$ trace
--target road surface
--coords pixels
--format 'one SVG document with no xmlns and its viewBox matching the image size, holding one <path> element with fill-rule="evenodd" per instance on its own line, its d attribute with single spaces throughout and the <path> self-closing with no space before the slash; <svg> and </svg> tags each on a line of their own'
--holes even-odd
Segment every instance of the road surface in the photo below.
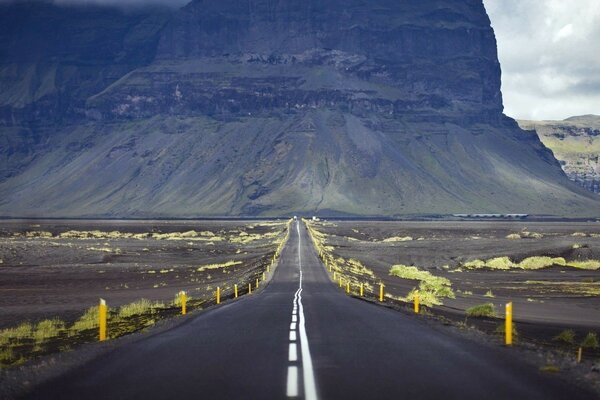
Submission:
<svg viewBox="0 0 600 400">
<path fill-rule="evenodd" d="M 57 379 L 38 387 L 28 398 L 43 399 L 281 399 L 292 397 L 311 399 L 530 399 L 591 399 L 593 395 L 563 382 L 554 376 L 546 375 L 513 357 L 514 350 L 479 344 L 451 333 L 443 327 L 433 328 L 417 318 L 348 297 L 330 282 L 302 223 L 296 222 L 272 280 L 263 291 L 203 312 L 176 328 L 120 347 Z"/>
</svg>

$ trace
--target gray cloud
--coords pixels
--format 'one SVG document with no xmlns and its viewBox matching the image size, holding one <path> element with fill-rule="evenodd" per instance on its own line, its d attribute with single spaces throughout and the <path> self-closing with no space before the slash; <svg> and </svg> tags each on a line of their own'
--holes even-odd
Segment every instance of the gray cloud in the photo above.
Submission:
<svg viewBox="0 0 600 400">
<path fill-rule="evenodd" d="M 600 3 L 596 0 L 484 0 L 498 40 L 499 56 L 503 71 L 502 84 L 506 114 L 516 118 L 531 119 L 563 119 L 572 115 L 591 114 L 600 114 Z"/>
</svg>

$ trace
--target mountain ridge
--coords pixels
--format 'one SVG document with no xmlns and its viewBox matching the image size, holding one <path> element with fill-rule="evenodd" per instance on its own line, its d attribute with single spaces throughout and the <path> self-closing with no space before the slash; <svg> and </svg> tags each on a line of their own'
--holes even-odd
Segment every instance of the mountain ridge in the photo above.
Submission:
<svg viewBox="0 0 600 400">
<path fill-rule="evenodd" d="M 65 90 L 68 84 L 48 85 L 66 73 L 45 75 L 27 80 L 26 63 L 10 57 L 10 45 L 0 45 L 0 54 L 9 54 L 8 61 L 0 64 L 1 83 L 20 87 L 17 91 L 34 93 L 48 87 L 57 88 L 22 106 L 0 93 L 0 139 L 4 143 L 0 167 L 0 214 L 11 216 L 110 217 L 184 217 L 226 215 L 278 215 L 300 212 L 374 216 L 487 212 L 569 215 L 598 215 L 598 200 L 568 180 L 550 151 L 534 135 L 520 130 L 515 121 L 503 115 L 495 38 L 481 0 L 439 0 L 394 2 L 265 0 L 208 2 L 195 0 L 176 12 L 105 14 L 101 10 L 75 11 L 83 26 L 87 20 L 113 20 L 118 28 L 107 37 L 101 28 L 73 40 L 75 44 L 51 55 L 61 66 L 68 63 L 73 90 Z M 81 50 L 107 47 L 101 63 Z M 17 34 L 6 27 L 0 37 L 11 39 Z M 103 77 L 91 86 L 85 75 Z M 60 18 L 59 26 L 75 16 L 67 13 Z M 111 67 L 126 59 L 118 71 Z"/>
</svg>

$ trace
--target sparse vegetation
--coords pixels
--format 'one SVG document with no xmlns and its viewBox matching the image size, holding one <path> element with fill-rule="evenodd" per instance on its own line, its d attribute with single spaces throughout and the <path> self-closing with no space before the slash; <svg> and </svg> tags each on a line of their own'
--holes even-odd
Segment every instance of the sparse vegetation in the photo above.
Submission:
<svg viewBox="0 0 600 400">
<path fill-rule="evenodd" d="M 568 329 L 563 331 L 553 338 L 553 341 L 571 345 L 575 343 L 575 333 L 572 329 Z"/>
<path fill-rule="evenodd" d="M 413 237 L 409 236 L 403 236 L 405 237 L 397 236 L 393 236 L 395 237 L 390 237 L 383 240 L 383 242 L 387 243 L 392 242 L 399 242 L 412 241 L 414 240 Z"/>
<path fill-rule="evenodd" d="M 59 319 L 55 318 L 56 319 L 50 319 L 44 320 L 38 323 L 33 333 L 33 337 L 36 342 L 42 342 L 50 338 L 56 337 L 65 330 L 65 323 Z"/>
<path fill-rule="evenodd" d="M 498 317 L 493 303 L 485 303 L 471 307 L 466 310 L 466 315 L 469 317 L 486 317 L 493 318 Z"/>
<path fill-rule="evenodd" d="M 118 317 L 124 318 L 132 316 L 146 313 L 151 312 L 156 308 L 164 308 L 164 304 L 160 303 L 153 303 L 145 298 L 140 300 L 126 305 L 124 305 L 119 308 Z"/>
<path fill-rule="evenodd" d="M 525 259 L 518 263 L 513 262 L 509 257 L 497 257 L 485 261 L 477 259 L 466 262 L 461 265 L 466 269 L 476 269 L 487 268 L 497 270 L 508 270 L 513 269 L 534 270 L 546 268 L 553 266 L 557 266 L 570 267 L 582 269 L 595 270 L 600 269 L 600 261 L 594 260 L 568 261 L 561 257 L 533 256 Z"/>
<path fill-rule="evenodd" d="M 228 267 L 242 264 L 242 262 L 240 261 L 235 261 L 231 260 L 224 263 L 218 263 L 201 266 L 197 268 L 197 272 L 201 272 L 209 270 L 224 268 Z"/>
<path fill-rule="evenodd" d="M 569 266 L 576 268 L 588 270 L 599 270 L 600 268 L 600 261 L 598 260 L 584 260 L 582 261 L 572 261 L 568 263 L 568 267 Z"/>
<path fill-rule="evenodd" d="M 552 365 L 547 365 L 540 368 L 541 373 L 542 372 L 551 373 L 556 373 L 560 372 L 560 368 L 556 366 Z"/>
<path fill-rule="evenodd" d="M 17 327 L 0 330 L 0 345 L 4 345 L 14 340 L 24 339 L 32 337 L 33 326 L 28 322 L 18 325 Z"/>
<path fill-rule="evenodd" d="M 429 306 L 442 304 L 441 298 L 456 298 L 451 288 L 451 282 L 447 278 L 435 276 L 428 272 L 413 266 L 395 265 L 391 267 L 389 274 L 404 279 L 420 281 L 418 288 L 421 304 Z M 415 289 L 408 294 L 407 301 L 413 301 Z"/>
<path fill-rule="evenodd" d="M 99 323 L 98 307 L 90 307 L 71 327 L 69 330 L 71 335 L 80 332 L 91 329 L 94 329 L 98 327 Z"/>
<path fill-rule="evenodd" d="M 597 349 L 599 347 L 599 343 L 598 338 L 596 333 L 589 332 L 586 336 L 582 341 L 580 345 L 583 348 L 593 349 Z"/>
<path fill-rule="evenodd" d="M 497 257 L 489 260 L 485 263 L 486 267 L 492 269 L 506 270 L 512 268 L 514 264 L 512 262 L 508 257 Z"/>
<path fill-rule="evenodd" d="M 493 294 L 493 293 L 491 289 L 487 291 L 484 295 L 484 297 L 493 298 L 497 297 Z"/>
</svg>

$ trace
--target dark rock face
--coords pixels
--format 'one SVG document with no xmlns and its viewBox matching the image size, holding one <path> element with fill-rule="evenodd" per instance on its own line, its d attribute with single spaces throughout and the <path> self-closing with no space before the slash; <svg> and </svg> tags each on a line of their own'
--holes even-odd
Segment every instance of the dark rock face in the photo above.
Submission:
<svg viewBox="0 0 600 400">
<path fill-rule="evenodd" d="M 314 1 L 285 0 L 281 1 L 196 1 L 183 8 L 163 32 L 155 59 L 167 63 L 200 60 L 185 76 L 171 70 L 154 81 L 165 93 L 172 94 L 176 88 L 168 86 L 178 82 L 182 95 L 176 108 L 212 113 L 221 112 L 258 111 L 311 105 L 345 107 L 349 109 L 369 107 L 367 113 L 375 110 L 394 115 L 410 112 L 461 114 L 460 118 L 471 117 L 497 120 L 502 110 L 500 87 L 500 70 L 496 55 L 495 39 L 481 1 L 452 0 L 448 1 Z M 147 107 L 149 113 L 172 106 L 176 97 L 159 98 Z M 153 97 L 156 87 L 152 86 L 144 96 Z M 193 72 L 200 63 L 202 72 Z M 311 76 L 311 72 L 320 72 L 321 76 Z"/>
<path fill-rule="evenodd" d="M 32 27 L 49 23 L 25 13 L 25 21 L 0 29 L 1 81 L 9 89 L 0 94 L 0 140 L 4 144 L 0 169 L 0 215 L 125 216 L 272 215 L 302 211 L 335 214 L 382 215 L 481 212 L 542 213 L 560 215 L 592 215 L 598 210 L 598 201 L 568 181 L 555 159 L 534 134 L 523 133 L 513 120 L 503 116 L 495 38 L 481 0 L 344 0 L 314 1 L 286 0 L 208 1 L 195 0 L 171 16 L 157 9 L 124 14 L 110 9 L 57 9 L 51 6 L 41 14 L 55 16 L 48 35 L 32 34 Z M 15 5 L 1 12 L 5 22 L 19 14 Z M 35 52 L 24 51 L 30 41 Z"/>
</svg>

